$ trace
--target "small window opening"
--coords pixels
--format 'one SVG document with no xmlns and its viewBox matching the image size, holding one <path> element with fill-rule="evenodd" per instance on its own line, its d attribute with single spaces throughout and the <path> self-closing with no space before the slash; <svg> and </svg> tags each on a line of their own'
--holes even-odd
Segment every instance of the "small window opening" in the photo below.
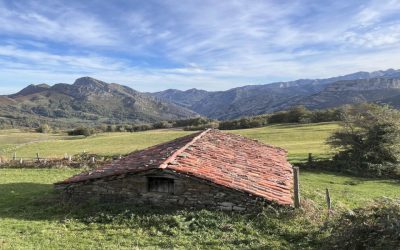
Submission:
<svg viewBox="0 0 400 250">
<path fill-rule="evenodd" d="M 151 192 L 174 193 L 174 180 L 169 178 L 153 177 L 148 177 L 148 191 Z"/>
</svg>

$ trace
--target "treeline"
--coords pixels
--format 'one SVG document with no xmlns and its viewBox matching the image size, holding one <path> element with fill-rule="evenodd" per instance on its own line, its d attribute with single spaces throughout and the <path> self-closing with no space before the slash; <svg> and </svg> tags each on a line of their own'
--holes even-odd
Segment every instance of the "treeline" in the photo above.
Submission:
<svg viewBox="0 0 400 250">
<path fill-rule="evenodd" d="M 318 110 L 309 110 L 302 106 L 298 106 L 286 111 L 281 111 L 270 114 L 259 115 L 232 120 L 223 121 L 219 121 L 202 117 L 182 120 L 170 121 L 163 121 L 155 123 L 134 125 L 130 124 L 110 125 L 102 125 L 90 128 L 91 127 L 80 127 L 68 132 L 69 135 L 83 135 L 88 136 L 95 133 L 108 132 L 137 132 L 156 129 L 181 128 L 185 130 L 202 130 L 208 128 L 217 128 L 223 130 L 241 129 L 261 127 L 271 124 L 284 123 L 312 123 L 336 121 L 340 120 L 341 108 Z M 45 130 L 41 129 L 40 131 L 48 131 L 47 126 Z"/>
<path fill-rule="evenodd" d="M 307 109 L 303 106 L 298 106 L 286 111 L 281 111 L 270 114 L 248 117 L 243 118 L 234 120 L 224 121 L 219 122 L 218 128 L 222 130 L 241 129 L 259 127 L 265 126 L 270 124 L 287 123 L 314 123 L 336 121 L 340 121 L 341 108 L 318 110 L 314 110 L 312 111 Z"/>
<path fill-rule="evenodd" d="M 179 128 L 183 128 L 187 130 L 198 130 L 210 127 L 218 128 L 218 123 L 216 121 L 201 117 L 197 118 L 188 119 L 184 120 L 168 121 L 163 121 L 155 123 L 149 124 L 140 124 L 136 125 L 128 124 L 112 125 L 108 125 L 104 124 L 99 126 L 93 127 L 79 127 L 75 129 L 68 131 L 68 135 L 74 136 L 75 135 L 80 135 L 89 136 L 96 133 L 109 132 L 137 132 L 158 129 Z M 44 130 L 42 129 L 37 129 L 38 133 Z"/>
</svg>

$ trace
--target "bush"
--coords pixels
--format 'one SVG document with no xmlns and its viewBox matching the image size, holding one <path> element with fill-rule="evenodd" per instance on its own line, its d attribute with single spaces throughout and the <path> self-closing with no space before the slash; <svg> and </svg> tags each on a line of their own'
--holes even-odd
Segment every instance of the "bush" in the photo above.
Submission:
<svg viewBox="0 0 400 250">
<path fill-rule="evenodd" d="M 94 129 L 85 127 L 81 127 L 70 131 L 68 131 L 68 135 L 72 136 L 81 135 L 85 136 L 86 137 L 91 135 L 95 133 Z"/>
<path fill-rule="evenodd" d="M 137 125 L 132 127 L 133 131 L 136 132 L 149 130 L 153 129 L 153 126 L 150 124 L 144 124 L 142 125 Z"/>
<path fill-rule="evenodd" d="M 173 122 L 173 127 L 181 127 L 198 126 L 207 124 L 214 121 L 206 118 L 200 117 L 198 117 L 196 118 L 182 120 L 178 120 Z"/>
<path fill-rule="evenodd" d="M 183 129 L 186 131 L 193 131 L 204 130 L 210 128 L 218 128 L 218 125 L 220 125 L 216 122 L 210 122 L 212 123 L 203 124 L 195 126 L 188 126 Z"/>
<path fill-rule="evenodd" d="M 166 121 L 160 121 L 162 122 L 154 123 L 152 127 L 155 129 L 171 128 L 172 126 L 172 124 Z"/>
<path fill-rule="evenodd" d="M 360 105 L 343 108 L 342 115 L 341 130 L 337 131 L 328 139 L 328 143 L 334 148 L 338 149 L 339 152 L 335 155 L 334 160 L 337 164 L 347 168 L 364 174 L 368 171 L 377 175 L 392 175 L 399 171 L 400 163 L 400 112 L 387 106 L 382 106 L 370 104 L 363 104 Z"/>
<path fill-rule="evenodd" d="M 36 130 L 36 132 L 41 133 L 50 133 L 51 131 L 51 129 L 49 125 L 47 124 L 43 124 L 39 126 Z"/>
<path fill-rule="evenodd" d="M 222 130 L 242 129 L 266 126 L 268 122 L 269 115 L 258 115 L 260 116 L 247 117 L 235 120 L 221 121 L 219 124 L 218 128 Z"/>
<path fill-rule="evenodd" d="M 326 248 L 331 249 L 397 249 L 400 245 L 400 200 L 381 199 L 363 208 L 359 208 L 349 212 L 344 212 L 335 220 L 329 225 L 332 231 L 326 242 Z"/>
</svg>

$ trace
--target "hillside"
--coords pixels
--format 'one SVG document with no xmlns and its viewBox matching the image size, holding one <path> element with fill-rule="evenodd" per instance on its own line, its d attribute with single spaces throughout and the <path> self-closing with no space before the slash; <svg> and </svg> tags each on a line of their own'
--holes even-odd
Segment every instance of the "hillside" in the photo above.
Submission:
<svg viewBox="0 0 400 250">
<path fill-rule="evenodd" d="M 287 82 L 282 82 L 260 85 L 250 85 L 222 91 L 211 92 L 197 89 L 191 89 L 184 91 L 172 89 L 154 93 L 142 93 L 125 86 L 114 83 L 108 83 L 88 77 L 79 78 L 72 84 L 61 83 L 50 86 L 46 84 L 30 85 L 15 94 L 0 97 L 0 126 L 37 126 L 41 123 L 45 122 L 58 127 L 75 127 L 80 124 L 89 125 L 107 123 L 150 123 L 165 120 L 171 120 L 184 119 L 201 115 L 215 119 L 225 120 L 286 110 L 299 105 L 303 105 L 310 109 L 318 109 L 336 107 L 346 104 L 365 102 L 387 103 L 400 108 L 400 70 L 389 69 L 385 71 L 367 72 L 359 72 L 347 75 L 323 79 L 303 79 Z"/>
<path fill-rule="evenodd" d="M 231 119 L 244 116 L 255 115 L 282 110 L 286 110 L 293 106 L 304 105 L 311 109 L 335 107 L 345 104 L 357 103 L 366 101 L 371 102 L 382 102 L 396 105 L 400 102 L 392 99 L 398 91 L 397 85 L 385 84 L 400 79 L 400 70 L 389 69 L 385 71 L 367 72 L 359 72 L 347 75 L 323 79 L 303 79 L 287 82 L 280 82 L 262 85 L 252 85 L 231 89 L 226 91 L 208 92 L 201 90 L 189 90 L 185 91 L 171 90 L 153 93 L 154 96 L 174 102 L 179 105 L 187 107 L 198 113 L 211 118 L 220 119 Z"/>
<path fill-rule="evenodd" d="M 398 98 L 400 95 L 400 79 L 372 78 L 373 79 L 368 79 L 341 81 L 336 82 L 329 85 L 324 89 L 318 93 L 304 98 L 297 103 L 313 109 L 320 109 L 339 106 L 339 105 L 356 103 L 369 102 L 387 103 L 399 108 Z"/>
<path fill-rule="evenodd" d="M 34 85 L 30 85 L 17 93 L 7 96 L 0 96 L 0 112 L 2 115 L 0 123 L 10 123 L 24 126 L 38 123 L 42 120 L 62 126 L 76 125 L 76 123 L 138 123 L 155 122 L 163 120 L 170 120 L 183 119 L 197 116 L 196 113 L 187 109 L 172 103 L 166 102 L 134 90 L 128 87 L 114 83 L 110 84 L 88 77 L 84 77 L 76 80 L 73 85 L 61 83 L 50 86 L 46 84 Z"/>
</svg>

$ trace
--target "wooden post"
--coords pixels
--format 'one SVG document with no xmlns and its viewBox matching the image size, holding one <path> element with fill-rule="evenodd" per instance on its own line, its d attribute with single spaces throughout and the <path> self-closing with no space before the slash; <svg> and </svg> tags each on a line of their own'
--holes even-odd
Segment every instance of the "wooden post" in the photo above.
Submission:
<svg viewBox="0 0 400 250">
<path fill-rule="evenodd" d="M 40 162 L 40 160 L 39 153 L 36 153 L 37 161 Z"/>
<path fill-rule="evenodd" d="M 70 154 L 68 158 L 69 163 L 71 163 L 72 159 L 72 156 Z"/>
<path fill-rule="evenodd" d="M 95 163 L 95 157 L 92 157 L 91 160 L 92 163 Z"/>
<path fill-rule="evenodd" d="M 330 194 L 328 188 L 326 188 L 326 200 L 328 211 L 328 217 L 330 216 L 331 210 L 331 201 Z"/>
<path fill-rule="evenodd" d="M 22 166 L 23 162 L 23 159 L 21 157 L 20 159 L 20 163 Z"/>
<path fill-rule="evenodd" d="M 13 157 L 14 162 L 16 159 L 16 152 L 14 152 Z"/>
<path fill-rule="evenodd" d="M 299 208 L 300 206 L 300 196 L 299 179 L 299 167 L 293 167 L 294 183 L 294 204 L 295 208 Z"/>
<path fill-rule="evenodd" d="M 313 162 L 312 153 L 309 153 L 308 156 L 308 164 L 311 164 Z"/>
</svg>

